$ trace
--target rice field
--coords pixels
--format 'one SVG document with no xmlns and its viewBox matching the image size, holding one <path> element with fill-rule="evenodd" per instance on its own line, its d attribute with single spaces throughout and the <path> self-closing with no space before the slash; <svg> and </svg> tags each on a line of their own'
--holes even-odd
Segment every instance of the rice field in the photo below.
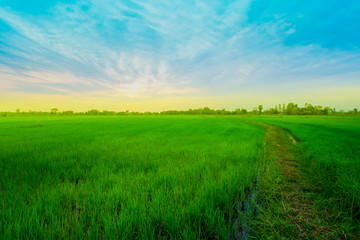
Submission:
<svg viewBox="0 0 360 240">
<path fill-rule="evenodd" d="M 99 117 L 12 117 L 0 119 L 0 138 L 1 234 L 5 239 L 28 238 L 32 239 L 77 238 L 108 238 L 131 239 L 181 238 L 190 239 L 218 237 L 222 239 L 230 238 L 233 231 L 239 201 L 244 198 L 257 174 L 259 163 L 262 159 L 264 130 L 260 127 L 231 118 L 224 118 L 197 116 L 161 116 L 155 117 L 147 116 Z"/>
<path fill-rule="evenodd" d="M 283 116 L 279 117 L 259 117 L 251 118 L 250 121 L 262 122 L 280 127 L 288 131 L 300 141 L 297 147 L 297 151 L 300 161 L 302 177 L 311 183 L 315 190 L 316 200 L 314 204 L 319 206 L 320 212 L 317 214 L 322 214 L 324 218 L 328 218 L 329 224 L 335 227 L 341 226 L 344 230 L 359 236 L 360 232 L 360 124 L 360 117 L 332 116 L 325 116 L 321 117 L 317 116 Z"/>
<path fill-rule="evenodd" d="M 350 232 L 359 231 L 360 197 L 360 117 L 273 117 L 203 116 L 55 116 L 51 117 L 9 117 L 0 119 L 0 182 L 1 192 L 0 231 L 3 239 L 17 239 L 22 238 L 37 239 L 72 238 L 104 239 L 114 238 L 121 239 L 231 239 L 237 227 L 236 223 L 241 215 L 238 210 L 240 203 L 246 199 L 260 172 L 272 164 L 265 164 L 264 151 L 265 128 L 250 122 L 262 122 L 287 129 L 301 142 L 297 145 L 302 174 L 317 186 L 318 202 L 325 210 L 339 214 L 332 224 L 346 223 Z"/>
</svg>

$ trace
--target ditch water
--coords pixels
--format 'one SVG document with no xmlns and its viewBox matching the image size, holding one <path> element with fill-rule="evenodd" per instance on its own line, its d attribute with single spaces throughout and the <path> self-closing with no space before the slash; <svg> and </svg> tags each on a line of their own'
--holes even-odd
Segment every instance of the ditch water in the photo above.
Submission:
<svg viewBox="0 0 360 240">
<path fill-rule="evenodd" d="M 250 190 L 246 196 L 244 200 L 239 199 L 237 210 L 238 213 L 235 218 L 234 228 L 235 228 L 233 233 L 231 239 L 236 240 L 243 240 L 250 239 L 251 233 L 252 231 L 251 220 L 255 219 L 259 214 L 260 209 L 260 204 L 259 197 L 260 193 L 258 187 L 257 187 L 260 180 L 260 173 L 258 170 L 256 181 L 250 184 Z"/>
</svg>

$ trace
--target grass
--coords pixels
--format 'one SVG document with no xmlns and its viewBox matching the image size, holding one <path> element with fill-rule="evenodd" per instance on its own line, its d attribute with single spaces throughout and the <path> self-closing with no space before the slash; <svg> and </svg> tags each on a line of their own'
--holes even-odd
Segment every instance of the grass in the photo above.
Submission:
<svg viewBox="0 0 360 240">
<path fill-rule="evenodd" d="M 346 238 L 346 236 L 355 236 L 360 233 L 360 137 L 360 117 L 313 117 L 285 116 L 283 117 L 261 117 L 251 118 L 251 121 L 261 122 L 277 126 L 289 131 L 300 141 L 297 145 L 294 153 L 298 159 L 300 167 L 300 173 L 306 186 L 305 187 L 315 205 L 315 214 L 326 222 L 326 227 L 332 234 Z"/>
<path fill-rule="evenodd" d="M 1 191 L 0 232 L 4 239 L 28 238 L 33 239 L 75 238 L 168 239 L 227 239 L 236 236 L 245 214 L 238 212 L 239 206 L 248 200 L 251 187 L 261 171 L 260 179 L 262 204 L 261 215 L 254 220 L 258 232 L 250 232 L 257 238 L 302 237 L 293 229 L 300 228 L 308 229 L 310 235 L 302 236 L 325 236 L 310 233 L 315 228 L 322 230 L 323 225 L 315 226 L 317 220 L 325 224 L 324 233 L 334 237 L 356 236 L 359 232 L 360 192 L 360 117 L 284 116 L 280 117 L 152 116 L 71 116 L 65 117 L 9 117 L 0 119 L 0 183 Z M 290 186 L 285 183 L 287 173 L 280 170 L 288 167 L 279 164 L 288 154 L 299 163 L 295 188 L 304 188 L 305 193 L 299 191 L 291 199 L 309 204 L 314 201 L 314 207 L 300 216 L 305 222 L 307 217 L 316 219 L 312 224 L 296 225 L 286 221 L 291 211 L 280 212 L 285 208 L 293 210 L 296 206 L 283 204 L 284 193 L 278 194 L 279 189 L 284 192 Z M 292 147 L 291 140 L 286 141 L 286 134 L 278 132 L 274 139 L 266 140 L 264 127 L 250 122 L 260 122 L 286 129 L 301 142 Z M 287 147 L 278 153 L 277 143 Z M 264 155 L 264 146 L 273 144 Z"/>
<path fill-rule="evenodd" d="M 88 238 L 153 239 L 162 237 L 191 239 L 202 238 L 230 238 L 233 231 L 238 201 L 244 199 L 251 183 L 256 177 L 259 162 L 262 158 L 264 130 L 258 126 L 242 122 L 232 118 L 200 117 L 165 117 L 134 117 L 125 117 L 44 117 L 2 118 L 0 124 L 0 139 L 1 233 L 4 239 L 28 238 L 32 239 L 75 238 Z"/>
</svg>

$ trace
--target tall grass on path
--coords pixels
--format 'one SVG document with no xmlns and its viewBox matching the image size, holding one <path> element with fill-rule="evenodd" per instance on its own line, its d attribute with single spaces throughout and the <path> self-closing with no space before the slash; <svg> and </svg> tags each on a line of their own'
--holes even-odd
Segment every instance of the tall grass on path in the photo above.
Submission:
<svg viewBox="0 0 360 240">
<path fill-rule="evenodd" d="M 340 228 L 352 233 L 356 232 L 360 234 L 360 117 L 350 117 L 310 116 L 310 117 L 298 116 L 294 117 L 288 116 L 282 117 L 264 117 L 246 118 L 251 121 L 262 122 L 278 126 L 291 131 L 300 141 L 297 147 L 299 148 L 299 155 L 303 177 L 307 178 L 313 185 L 317 194 L 317 204 L 322 211 L 323 217 L 328 218 L 333 225 L 344 225 Z"/>
</svg>

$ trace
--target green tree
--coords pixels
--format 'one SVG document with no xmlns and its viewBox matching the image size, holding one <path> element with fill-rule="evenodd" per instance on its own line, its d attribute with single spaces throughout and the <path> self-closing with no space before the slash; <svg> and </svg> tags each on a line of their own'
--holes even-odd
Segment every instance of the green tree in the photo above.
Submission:
<svg viewBox="0 0 360 240">
<path fill-rule="evenodd" d="M 100 114 L 99 110 L 93 109 L 91 110 L 90 110 L 87 112 L 85 113 L 88 115 L 99 115 Z"/>
<path fill-rule="evenodd" d="M 253 107 L 253 110 L 249 113 L 256 114 L 258 113 L 258 108 L 257 107 Z"/>
<path fill-rule="evenodd" d="M 234 114 L 236 115 L 240 115 L 241 114 L 241 110 L 242 109 L 239 108 L 235 109 Z"/>
<path fill-rule="evenodd" d="M 330 107 L 324 107 L 323 112 L 324 115 L 328 115 L 331 110 Z"/>
<path fill-rule="evenodd" d="M 259 112 L 259 114 L 261 114 L 263 109 L 263 106 L 261 105 L 258 106 Z"/>
<path fill-rule="evenodd" d="M 314 106 L 314 108 L 315 114 L 319 114 L 323 113 L 323 107 L 318 105 L 316 106 Z"/>
<path fill-rule="evenodd" d="M 290 115 L 294 115 L 298 114 L 298 108 L 297 104 L 292 103 L 288 103 L 287 108 L 286 106 L 285 114 Z"/>
<path fill-rule="evenodd" d="M 50 111 L 51 114 L 58 114 L 56 113 L 60 110 L 56 108 L 52 108 Z"/>
<path fill-rule="evenodd" d="M 203 114 L 207 115 L 212 113 L 212 110 L 208 107 L 204 107 L 202 110 L 202 114 Z"/>
<path fill-rule="evenodd" d="M 63 110 L 62 115 L 74 115 L 74 111 L 70 110 L 66 111 L 64 111 Z"/>
</svg>

